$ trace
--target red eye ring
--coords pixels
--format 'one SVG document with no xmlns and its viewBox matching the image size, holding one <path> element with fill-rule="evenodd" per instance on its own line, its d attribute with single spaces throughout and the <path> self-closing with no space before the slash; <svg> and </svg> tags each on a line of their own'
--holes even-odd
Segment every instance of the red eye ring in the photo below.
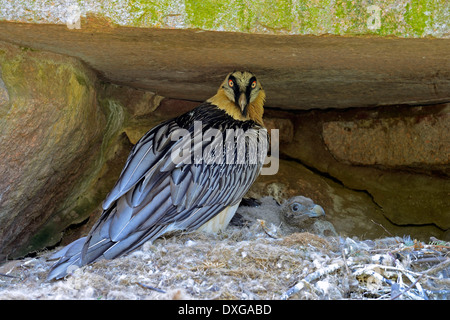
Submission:
<svg viewBox="0 0 450 320">
<path fill-rule="evenodd" d="M 257 81 L 253 81 L 251 85 L 251 88 L 254 89 L 255 88 L 257 83 L 255 82 Z"/>
<path fill-rule="evenodd" d="M 229 87 L 233 87 L 234 85 L 234 81 L 231 79 L 229 79 L 228 82 Z"/>
</svg>

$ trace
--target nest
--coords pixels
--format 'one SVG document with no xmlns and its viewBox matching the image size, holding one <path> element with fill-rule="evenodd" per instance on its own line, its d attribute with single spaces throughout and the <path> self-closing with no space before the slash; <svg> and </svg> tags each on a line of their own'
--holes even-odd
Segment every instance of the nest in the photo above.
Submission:
<svg viewBox="0 0 450 320">
<path fill-rule="evenodd" d="M 260 221 L 248 227 L 229 227 L 222 233 L 214 235 L 200 233 L 176 234 L 146 244 L 138 250 L 123 257 L 112 260 L 101 260 L 76 270 L 63 280 L 50 282 L 45 280 L 52 262 L 46 259 L 54 252 L 41 252 L 36 257 L 7 262 L 0 267 L 0 299 L 269 299 L 427 299 L 434 300 L 450 298 L 450 272 L 449 243 L 433 239 L 428 244 L 408 238 L 392 237 L 374 240 L 360 240 L 355 238 L 325 237 L 309 233 L 296 233 L 281 237 L 277 235 L 277 229 L 274 225 L 268 226 Z"/>
</svg>

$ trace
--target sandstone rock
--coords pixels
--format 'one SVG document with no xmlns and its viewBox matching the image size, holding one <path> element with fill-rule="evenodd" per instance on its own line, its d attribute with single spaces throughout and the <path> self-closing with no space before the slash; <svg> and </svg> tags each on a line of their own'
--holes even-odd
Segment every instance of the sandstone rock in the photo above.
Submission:
<svg viewBox="0 0 450 320">
<path fill-rule="evenodd" d="M 102 127 L 105 120 L 104 115 L 96 105 L 95 74 L 75 59 L 52 54 L 22 49 L 1 42 L 0 47 L 0 63 L 3 81 L 9 93 L 9 102 L 2 106 L 2 116 L 0 142 L 1 175 L 0 188 L 2 192 L 0 207 L 0 256 L 2 261 L 5 256 L 12 257 L 29 252 L 29 241 L 49 218 L 54 214 L 56 209 L 67 196 L 90 162 L 102 139 Z M 53 233 L 41 234 L 37 242 L 45 241 L 54 236 Z"/>
<path fill-rule="evenodd" d="M 374 37 L 300 36 L 273 35 L 191 30 L 153 29 L 121 27 L 102 29 L 96 25 L 82 24 L 81 29 L 70 29 L 65 25 L 43 25 L 0 22 L 0 40 L 8 41 L 21 46 L 64 54 L 79 58 L 98 72 L 103 80 L 136 88 L 145 89 L 167 98 L 197 101 L 202 101 L 213 95 L 226 74 L 235 69 L 251 69 L 260 79 L 267 93 L 267 106 L 292 110 L 364 107 L 401 104 L 426 104 L 450 101 L 449 64 L 450 41 L 446 39 L 410 39 Z"/>
<path fill-rule="evenodd" d="M 437 137 L 448 136 L 448 125 L 449 117 L 440 113 L 446 109 L 446 105 L 422 107 L 417 110 L 413 108 L 379 108 L 375 115 L 370 115 L 370 110 L 354 110 L 343 113 L 336 111 L 322 113 L 315 111 L 307 112 L 297 116 L 294 121 L 295 133 L 293 142 L 282 149 L 282 153 L 300 162 L 321 175 L 328 177 L 347 189 L 360 192 L 370 197 L 380 213 L 392 224 L 398 226 L 418 226 L 417 233 L 424 226 L 434 227 L 436 232 L 440 233 L 450 227 L 450 204 L 448 194 L 450 189 L 449 162 L 445 160 L 445 152 L 448 148 L 449 140 L 438 141 Z M 421 121 L 416 121 L 408 130 L 415 135 L 431 137 L 441 149 L 427 154 L 420 151 L 427 147 L 425 140 L 416 138 L 417 145 L 402 145 L 406 141 L 414 141 L 406 134 L 400 140 L 397 152 L 406 154 L 411 151 L 406 148 L 413 148 L 417 150 L 413 157 L 400 159 L 384 154 L 382 150 L 370 150 L 370 146 L 379 145 L 393 145 L 390 137 L 399 133 L 405 125 L 389 127 L 382 124 L 391 123 L 389 118 L 397 118 L 401 115 L 404 122 L 412 124 L 415 120 L 409 120 L 416 111 L 422 115 L 415 119 L 424 119 L 422 123 L 429 123 L 430 119 L 438 119 L 440 131 L 429 130 L 429 126 L 422 127 Z M 354 148 L 350 146 L 346 136 L 330 136 L 341 132 L 332 131 L 338 127 L 336 122 L 358 128 L 360 141 L 356 139 Z M 366 160 L 365 165 L 352 165 L 350 160 L 356 159 L 352 152 L 363 154 L 365 150 L 368 154 L 357 158 Z M 373 163 L 373 155 L 383 158 L 385 166 Z M 366 119 L 364 123 L 371 123 L 373 127 L 365 128 L 357 127 L 362 124 L 359 119 Z M 337 142 L 344 141 L 348 146 L 344 148 Z M 335 153 L 341 154 L 344 159 L 336 158 Z M 331 153 L 324 141 L 330 142 Z M 436 163 L 436 154 L 442 155 Z M 361 134 L 367 131 L 374 134 Z M 385 133 L 379 134 L 384 127 Z M 336 145 L 329 141 L 336 141 Z M 416 157 L 420 153 L 422 158 Z M 342 150 L 348 150 L 347 154 Z"/>
<path fill-rule="evenodd" d="M 0 0 L 0 18 L 9 21 L 67 25 L 68 28 L 85 28 L 85 18 L 89 19 L 104 20 L 103 24 L 135 27 L 208 30 L 249 33 L 261 33 L 275 35 L 368 35 L 407 37 L 413 38 L 422 37 L 449 38 L 448 21 L 449 3 L 445 0 L 437 0 L 420 2 L 405 0 L 371 2 L 363 1 L 342 2 L 338 1 L 265 1 L 243 0 L 239 2 L 232 0 L 206 0 L 200 1 L 160 0 L 149 2 L 142 1 L 88 0 L 79 3 L 62 0 L 41 3 L 30 0 L 18 0 L 13 3 L 7 0 Z"/>
<path fill-rule="evenodd" d="M 270 113 L 264 117 L 264 123 L 268 131 L 269 135 L 271 135 L 271 130 L 274 129 L 279 130 L 278 135 L 279 133 L 279 139 L 278 143 L 283 144 L 292 142 L 294 133 L 294 128 L 292 123 L 290 119 L 283 118 L 271 117 Z"/>
<path fill-rule="evenodd" d="M 64 232 L 65 240 L 79 236 L 88 231 L 87 227 L 75 228 L 69 226 L 80 224 L 92 216 L 88 226 L 92 226 L 101 213 L 101 203 L 116 181 L 134 143 L 147 131 L 162 120 L 180 113 L 185 108 L 191 108 L 193 103 L 180 101 L 176 103 L 172 114 L 169 107 L 165 112 L 156 111 L 163 98 L 151 92 L 121 86 L 99 83 L 94 72 L 75 59 L 50 53 L 18 48 L 1 42 L 0 49 L 0 64 L 5 85 L 0 86 L 1 97 L 6 97 L 0 106 L 2 111 L 1 126 L 1 175 L 9 178 L 1 180 L 0 247 L 0 257 L 15 257 L 59 243 Z"/>
<path fill-rule="evenodd" d="M 4 106 L 6 110 L 6 106 L 9 102 L 9 94 L 2 79 L 1 74 L 1 68 L 0 71 L 0 109 L 1 111 Z M 1 112 L 0 115 L 3 116 L 3 112 L 0 111 Z"/>
<path fill-rule="evenodd" d="M 323 138 L 327 148 L 338 161 L 358 165 L 378 165 L 386 167 L 418 167 L 437 168 L 442 165 L 450 165 L 450 103 L 440 111 L 434 114 L 430 114 L 411 116 L 406 115 L 402 118 L 401 114 L 387 118 L 373 117 L 366 119 L 356 119 L 348 121 L 332 121 L 323 123 Z"/>
<path fill-rule="evenodd" d="M 103 99 L 117 100 L 123 107 L 127 109 L 128 113 L 133 117 L 141 117 L 153 112 L 157 109 L 164 97 L 158 95 L 152 92 L 144 90 L 132 88 L 131 87 L 116 85 L 105 85 L 102 95 Z"/>
</svg>

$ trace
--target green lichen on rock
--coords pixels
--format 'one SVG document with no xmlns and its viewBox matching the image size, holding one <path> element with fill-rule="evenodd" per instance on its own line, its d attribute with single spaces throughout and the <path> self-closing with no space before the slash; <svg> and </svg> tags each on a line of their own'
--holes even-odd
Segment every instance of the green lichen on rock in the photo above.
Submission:
<svg viewBox="0 0 450 320">
<path fill-rule="evenodd" d="M 328 34 L 341 35 L 365 35 L 394 36 L 412 38 L 432 36 L 438 38 L 449 38 L 450 3 L 446 0 L 383 0 L 375 2 L 367 0 L 332 0 L 318 1 L 296 0 L 225 0 L 221 1 L 213 0 L 156 0 L 152 1 L 140 0 L 120 1 L 116 0 L 88 1 L 38 1 L 22 0 L 12 3 L 7 0 L 0 0 L 0 20 L 40 23 L 66 23 L 78 15 L 82 17 L 92 14 L 104 17 L 114 24 L 125 26 L 159 28 L 197 29 L 206 30 L 254 33 L 314 35 Z"/>
<path fill-rule="evenodd" d="M 101 142 L 104 116 L 96 103 L 96 74 L 75 59 L 51 53 L 21 48 L 1 42 L 0 67 L 5 88 L 8 93 L 9 101 L 1 108 L 0 137 L 1 175 L 0 188 L 3 192 L 0 207 L 0 256 L 17 256 L 41 248 L 58 236 L 53 231 L 58 229 L 66 217 L 53 215 L 70 194 L 77 187 L 77 181 L 89 172 L 90 163 L 96 154 L 97 146 Z"/>
</svg>

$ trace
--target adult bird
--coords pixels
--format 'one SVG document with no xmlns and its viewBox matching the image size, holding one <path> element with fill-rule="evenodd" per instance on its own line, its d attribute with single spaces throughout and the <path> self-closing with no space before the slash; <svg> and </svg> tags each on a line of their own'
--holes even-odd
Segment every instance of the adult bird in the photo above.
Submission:
<svg viewBox="0 0 450 320">
<path fill-rule="evenodd" d="M 228 74 L 215 95 L 191 111 L 158 125 L 146 133 L 134 146 L 116 184 L 103 202 L 103 212 L 87 236 L 73 242 L 55 254 L 52 258 L 59 259 L 52 267 L 48 275 L 48 280 L 63 278 L 72 270 L 102 258 L 113 259 L 134 250 L 147 241 L 151 241 L 168 232 L 176 230 L 193 231 L 198 229 L 208 232 L 216 232 L 226 227 L 233 216 L 241 200 L 260 173 L 267 151 L 267 131 L 264 127 L 263 120 L 265 93 L 258 79 L 249 71 L 236 71 Z"/>
</svg>

